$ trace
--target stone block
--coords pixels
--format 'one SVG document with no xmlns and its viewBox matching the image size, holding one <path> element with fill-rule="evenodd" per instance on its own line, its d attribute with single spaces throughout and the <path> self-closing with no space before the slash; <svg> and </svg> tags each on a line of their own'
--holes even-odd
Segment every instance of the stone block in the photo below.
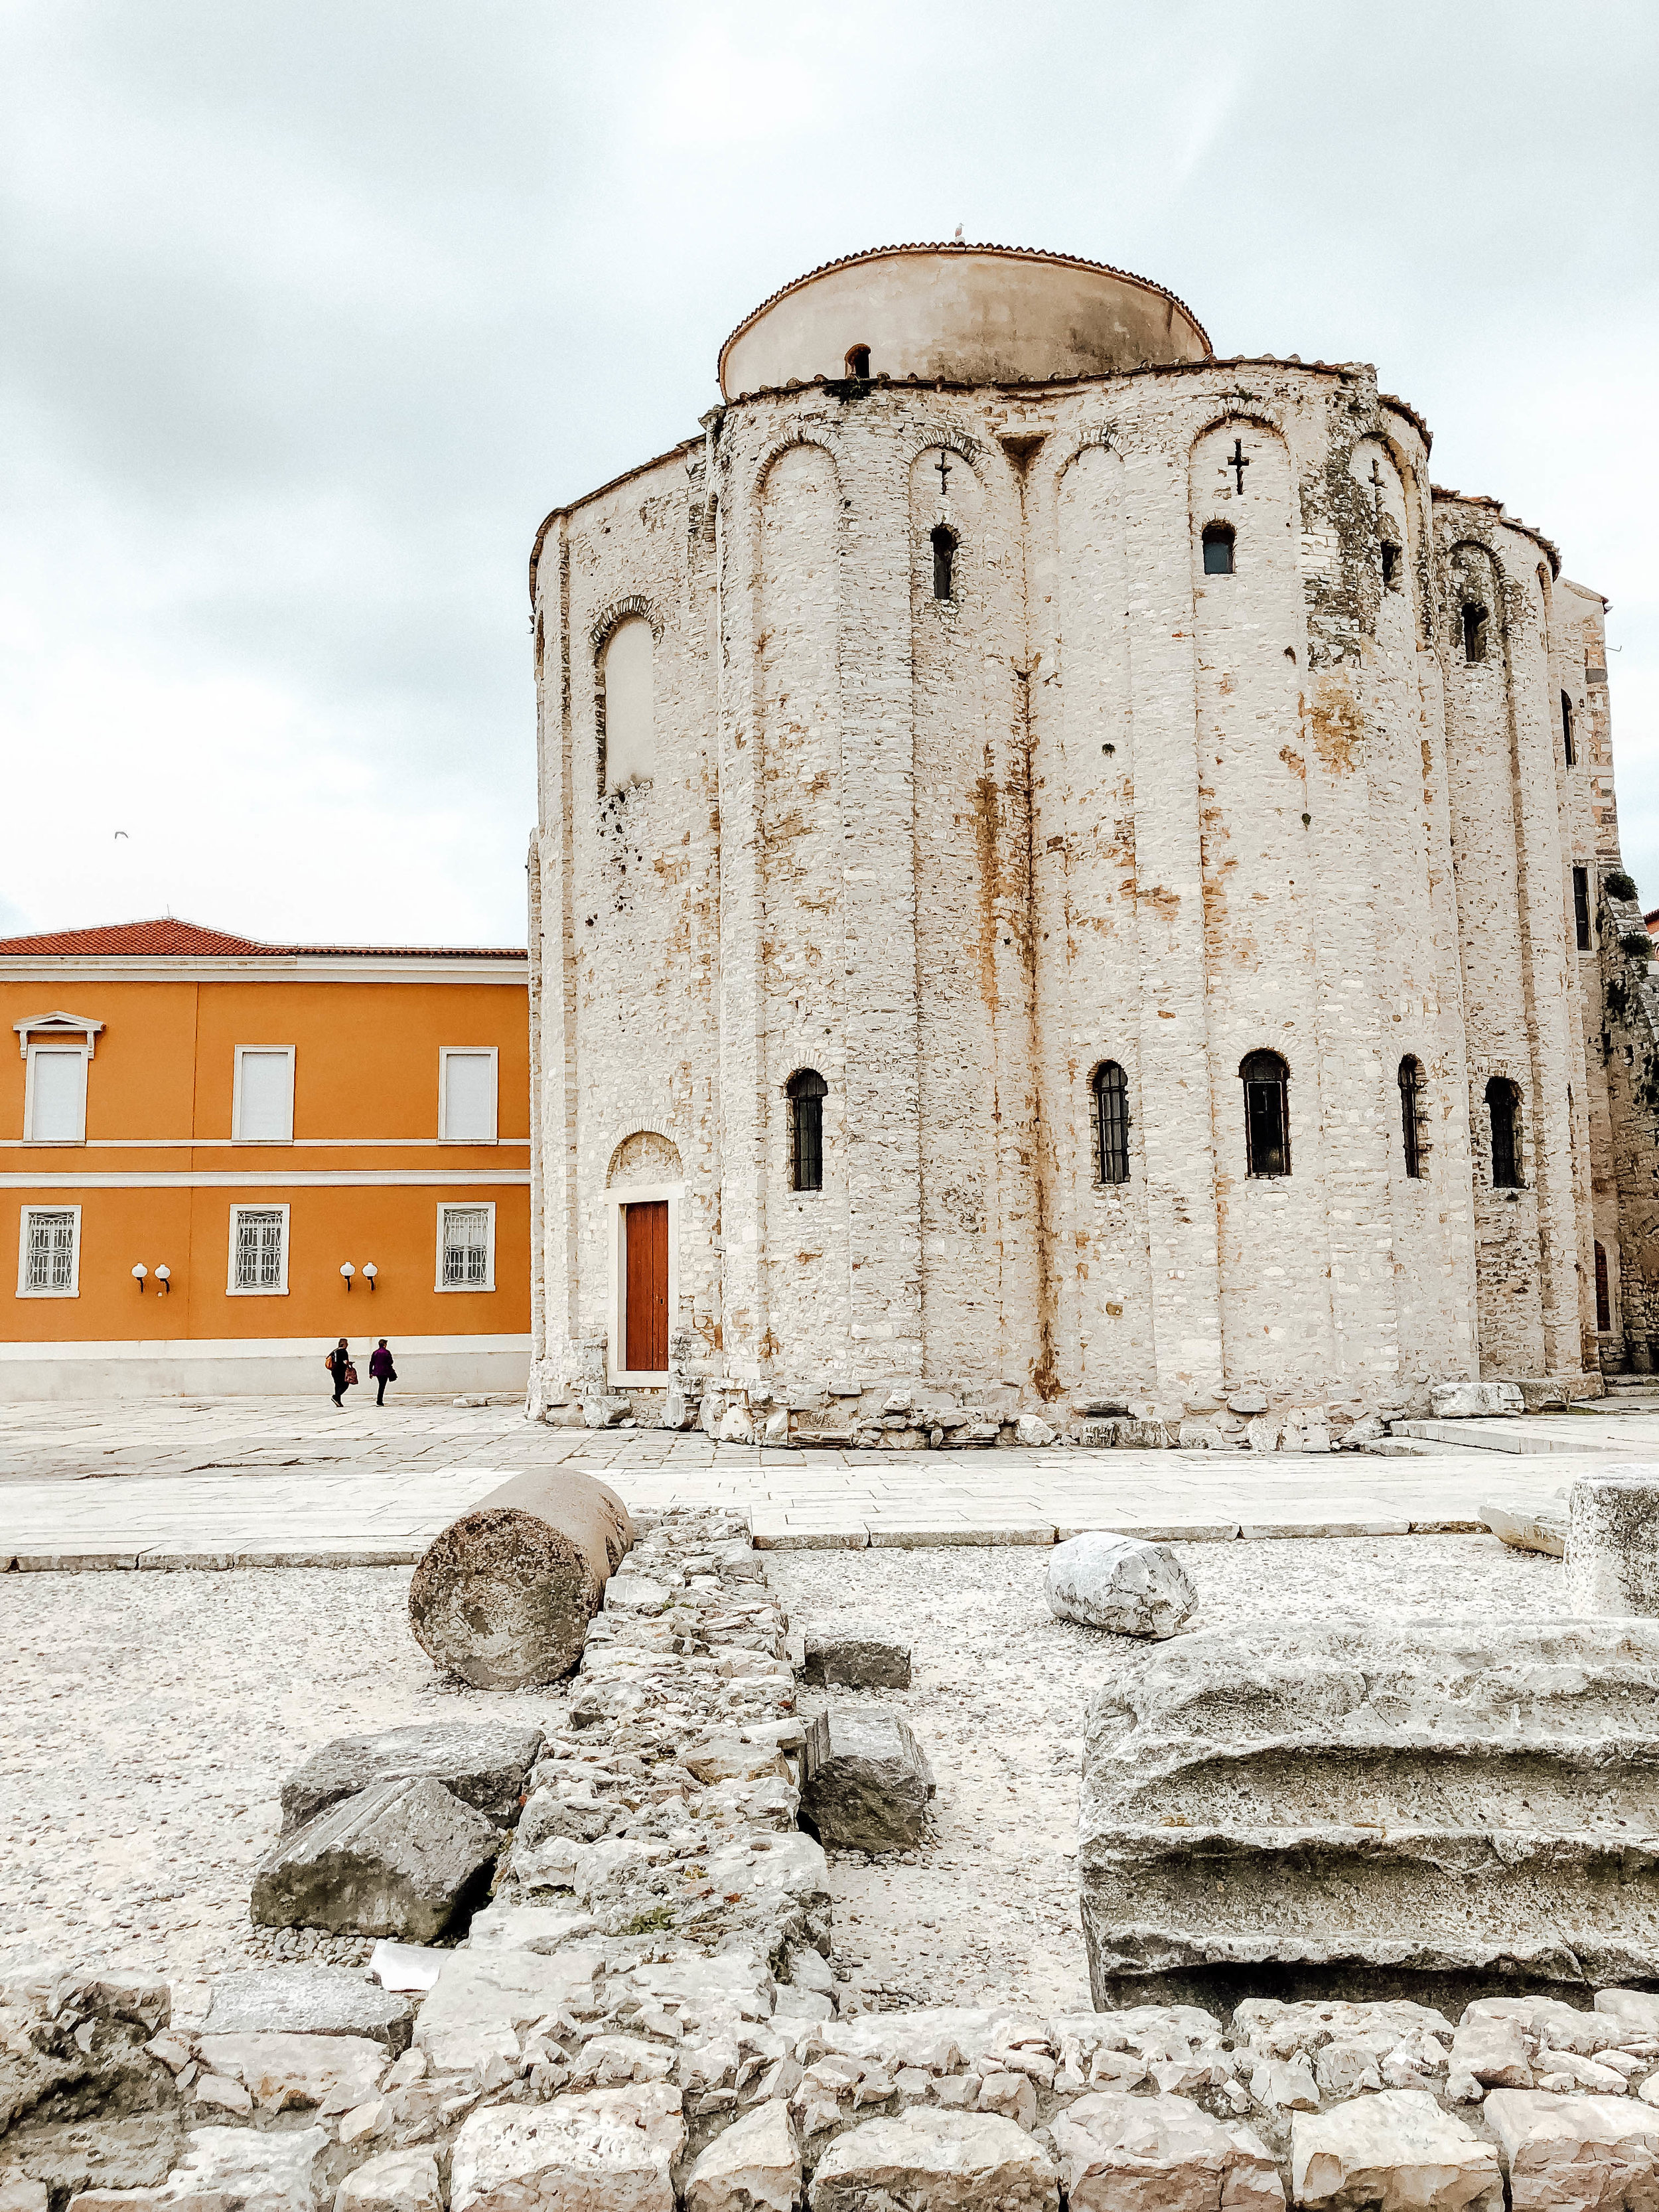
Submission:
<svg viewBox="0 0 1659 2212">
<path fill-rule="evenodd" d="M 1659 1615 L 1659 1467 L 1638 1462 L 1611 1465 L 1575 1480 L 1570 1489 L 1566 1552 L 1566 1604 L 1573 1613 L 1597 1618 Z"/>
<path fill-rule="evenodd" d="M 823 1844 L 883 1852 L 914 1848 L 921 1838 L 927 1807 L 936 1786 L 929 1762 L 908 1724 L 895 1712 L 831 1713 L 822 1749 L 809 1755 L 800 1810 Z"/>
<path fill-rule="evenodd" d="M 889 1639 L 808 1633 L 800 1679 L 809 1686 L 908 1689 L 913 1677 L 910 1645 Z"/>
<path fill-rule="evenodd" d="M 1510 1547 L 1560 1559 L 1565 1555 L 1567 1521 L 1565 1499 L 1560 1500 L 1559 1510 L 1509 1505 L 1496 1502 L 1483 1502 L 1478 1508 L 1479 1516 L 1488 1530 Z"/>
<path fill-rule="evenodd" d="M 433 1779 L 382 1781 L 331 1807 L 316 1820 L 280 1838 L 255 1869 L 249 1914 L 257 1925 L 313 1927 L 423 1943 L 444 1931 L 464 1905 L 479 1897 L 501 1844 L 501 1831 Z"/>
<path fill-rule="evenodd" d="M 1091 1711 L 1079 1818 L 1083 1918 L 1097 2005 L 1138 1994 L 1195 1998 L 1215 1990 L 1219 1971 L 1242 1995 L 1279 1986 L 1289 1966 L 1310 1990 L 1350 1989 L 1368 1972 L 1405 1985 L 1413 1973 L 1587 1983 L 1659 1976 L 1659 1866 L 1632 1841 L 1659 1830 L 1659 1626 L 1647 1621 L 1346 1625 L 1302 1632 L 1267 1629 L 1201 1631 L 1152 1650 L 1099 1693 Z"/>
<path fill-rule="evenodd" d="M 679 2091 L 665 2082 L 557 2096 L 542 2106 L 488 2108 L 471 2114 L 456 2136 L 452 2157 L 450 2212 L 523 2212 L 535 2205 L 562 2212 L 675 2212 L 672 2170 L 686 2141 Z"/>
<path fill-rule="evenodd" d="M 322 2105 L 338 2093 L 354 2105 L 370 2095 L 387 2064 L 387 2052 L 381 2044 L 368 2038 L 281 2034 L 202 2035 L 198 2047 L 203 2069 L 242 2084 L 261 2107 L 276 2112 Z"/>
<path fill-rule="evenodd" d="M 1149 1638 L 1170 1638 L 1197 1606 L 1197 1591 L 1168 1545 L 1105 1532 L 1089 1532 L 1057 1545 L 1050 1554 L 1047 1572 L 1048 1601 L 1054 1615 L 1115 1633 Z"/>
<path fill-rule="evenodd" d="M 570 1944 L 550 1955 L 498 1945 L 479 1954 L 465 1948 L 453 1953 L 422 2008 L 415 2039 L 435 2072 L 476 2071 L 496 2057 L 518 2060 L 518 2033 L 540 2018 L 568 2009 L 593 2010 L 593 1983 L 603 1969 L 603 1944 L 597 1941 Z"/>
<path fill-rule="evenodd" d="M 1069 2212 L 1279 2212 L 1285 2199 L 1277 2168 L 1264 2144 L 1246 2127 L 1219 2122 L 1188 2098 L 1167 2095 L 1139 2096 L 1103 2090 L 1081 2098 L 1056 2115 L 1051 2127 Z"/>
<path fill-rule="evenodd" d="M 413 2012 L 404 1997 L 381 1989 L 349 1969 L 305 1962 L 224 1973 L 213 1981 L 203 2034 L 222 2035 L 276 2033 L 372 2038 L 396 2054 L 410 2043 Z"/>
<path fill-rule="evenodd" d="M 1448 1381 L 1430 1385 L 1431 1417 L 1437 1419 L 1518 1415 L 1526 1410 L 1522 1391 L 1513 1383 L 1506 1382 Z"/>
<path fill-rule="evenodd" d="M 685 2188 L 685 2212 L 793 2212 L 799 2200 L 802 2178 L 801 2158 L 787 2106 L 781 2100 L 769 2100 L 751 2108 L 704 2148 L 693 2166 Z"/>
<path fill-rule="evenodd" d="M 192 2130 L 185 2155 L 168 2178 L 165 2193 L 171 2199 L 216 2200 L 239 2212 L 315 2212 L 321 2179 L 319 2165 L 330 2143 L 326 2130 L 315 2126 L 295 2132 L 259 2132 L 251 2129 L 213 2126 Z"/>
<path fill-rule="evenodd" d="M 902 2205 L 907 2212 L 1059 2212 L 1057 2171 L 1045 2150 L 1014 2123 L 1000 2116 L 923 2108 L 865 2123 L 837 2138 L 819 2160 L 808 2196 L 811 2212 L 876 2212 L 876 2208 Z"/>
<path fill-rule="evenodd" d="M 1512 2212 L 1615 2212 L 1615 2208 L 1650 2208 L 1659 2199 L 1659 2112 L 1637 2099 L 1562 2095 L 1538 2090 L 1493 2089 L 1482 2106 L 1484 2118 L 1496 2136 L 1509 2178 Z"/>
<path fill-rule="evenodd" d="M 1432 2095 L 1424 2091 L 1386 2090 L 1377 2094 L 1354 2098 L 1325 2112 L 1297 2115 L 1291 2122 L 1292 2195 L 1304 2212 L 1362 2212 L 1362 2208 L 1378 2207 L 1381 2212 L 1504 2212 L 1504 2184 L 1497 2152 L 1460 2118 L 1443 2111 Z"/>
<path fill-rule="evenodd" d="M 287 1834 L 313 1820 L 332 1805 L 379 1781 L 423 1777 L 440 1783 L 460 1801 L 501 1827 L 517 1820 L 530 1770 L 546 1747 L 541 1727 L 505 1717 L 411 1725 L 374 1735 L 344 1735 L 320 1747 L 282 1786 L 283 1834 Z"/>
<path fill-rule="evenodd" d="M 333 2212 L 440 2212 L 442 2203 L 437 2160 L 430 2148 L 414 2147 L 388 2151 L 369 2160 L 344 2179 L 335 2195 Z"/>
</svg>

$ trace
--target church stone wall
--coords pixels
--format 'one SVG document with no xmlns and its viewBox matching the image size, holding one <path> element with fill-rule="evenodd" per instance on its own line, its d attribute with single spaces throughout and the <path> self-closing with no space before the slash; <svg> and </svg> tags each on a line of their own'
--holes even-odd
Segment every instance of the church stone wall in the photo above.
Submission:
<svg viewBox="0 0 1659 2212">
<path fill-rule="evenodd" d="M 1425 434 L 1363 368 L 1216 362 L 1051 386 L 927 388 L 854 381 L 752 395 L 710 416 L 705 437 L 551 520 L 536 559 L 543 809 L 535 853 L 544 1395 L 591 1371 L 597 1342 L 619 1367 L 609 1162 L 633 1132 L 655 1131 L 678 1153 L 677 1360 L 821 1409 L 898 1379 L 1054 1405 L 1123 1402 L 1176 1421 L 1242 1390 L 1354 1408 L 1399 1401 L 1415 1376 L 1565 1371 L 1620 1347 L 1595 1328 L 1594 1245 L 1619 1238 L 1616 1115 L 1599 1055 L 1600 974 L 1574 942 L 1571 866 L 1615 862 L 1598 600 L 1558 580 L 1548 549 L 1490 503 L 1430 493 Z M 645 617 L 656 641 L 652 775 L 602 793 L 598 734 L 606 625 Z M 1291 1173 L 1248 1175 L 1240 1062 L 1265 1048 L 1288 1063 Z M 1091 1144 L 1090 1077 L 1109 1059 L 1128 1079 L 1130 1179 L 1099 1184 Z M 825 1079 L 823 1188 L 790 1188 L 787 1083 L 804 1068 Z M 1485 1085 L 1500 1073 L 1522 1093 L 1522 1189 L 1492 1189 Z M 1425 1070 L 1424 1174 L 1407 1175 L 1397 1070 L 1410 1053 Z M 1205 573 L 1207 523 L 1232 528 L 1234 573 Z M 954 539 L 953 591 L 934 596 L 933 532 Z M 1559 742 L 1561 688 L 1578 700 L 1579 765 Z M 1465 657 L 1462 606 L 1486 608 L 1486 658 Z"/>
</svg>

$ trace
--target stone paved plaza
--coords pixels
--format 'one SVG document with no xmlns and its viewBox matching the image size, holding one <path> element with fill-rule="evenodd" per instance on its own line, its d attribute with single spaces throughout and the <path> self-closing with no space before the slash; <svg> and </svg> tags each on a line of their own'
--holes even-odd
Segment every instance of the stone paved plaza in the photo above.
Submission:
<svg viewBox="0 0 1659 2212">
<path fill-rule="evenodd" d="M 447 1521 L 514 1472 L 559 1464 L 598 1474 L 638 1510 L 717 1504 L 744 1512 L 760 1546 L 772 1548 L 1053 1541 L 1084 1526 L 1200 1539 L 1252 1534 L 1389 1534 L 1474 1528 L 1486 1496 L 1537 1504 L 1587 1466 L 1659 1458 L 1659 1415 L 1613 1410 L 1436 1425 L 1469 1435 L 1468 1447 L 1431 1440 L 1400 1456 L 1054 1450 L 879 1454 L 715 1444 L 700 1432 L 568 1430 L 526 1423 L 516 1406 L 410 1402 L 379 1410 L 365 1400 L 337 1414 L 325 1398 L 141 1400 L 118 1406 L 14 1405 L 0 1409 L 0 1563 L 20 1568 L 410 1564 Z"/>
</svg>

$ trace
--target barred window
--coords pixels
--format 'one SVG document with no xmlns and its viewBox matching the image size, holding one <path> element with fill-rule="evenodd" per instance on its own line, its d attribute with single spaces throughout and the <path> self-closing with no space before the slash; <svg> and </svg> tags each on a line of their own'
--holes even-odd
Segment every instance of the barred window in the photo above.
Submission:
<svg viewBox="0 0 1659 2212">
<path fill-rule="evenodd" d="M 1521 1158 L 1520 1095 L 1515 1084 L 1507 1079 L 1494 1077 L 1486 1084 L 1486 1097 L 1491 1123 L 1491 1182 L 1493 1188 L 1522 1188 Z"/>
<path fill-rule="evenodd" d="M 445 1206 L 442 1210 L 442 1284 L 445 1288 L 486 1289 L 491 1287 L 489 1207 L 484 1206 Z"/>
<path fill-rule="evenodd" d="M 1248 1174 L 1253 1177 L 1287 1176 L 1291 1171 L 1287 1100 L 1288 1067 L 1279 1054 L 1261 1050 L 1246 1056 L 1239 1069 L 1244 1090 Z"/>
<path fill-rule="evenodd" d="M 1119 1063 L 1107 1060 L 1097 1069 L 1091 1079 L 1093 1145 L 1096 1182 L 1104 1185 L 1125 1183 L 1129 1178 L 1128 1126 L 1126 1073 Z"/>
<path fill-rule="evenodd" d="M 30 1291 L 72 1294 L 76 1286 L 76 1251 L 77 1212 L 74 1209 L 25 1208 L 23 1219 L 25 1241 L 22 1288 Z"/>
<path fill-rule="evenodd" d="M 816 1070 L 803 1069 L 792 1075 L 786 1087 L 789 1108 L 791 1188 L 798 1192 L 818 1191 L 823 1188 L 823 1102 L 827 1094 L 827 1084 Z"/>
<path fill-rule="evenodd" d="M 287 1219 L 286 1208 L 237 1207 L 233 1211 L 233 1287 L 240 1291 L 281 1291 L 286 1288 L 285 1239 Z"/>
<path fill-rule="evenodd" d="M 1401 1097 L 1402 1143 L 1406 1176 L 1419 1180 L 1424 1175 L 1424 1157 L 1426 1148 L 1422 1140 L 1422 1126 L 1425 1116 L 1425 1081 L 1421 1064 L 1413 1055 L 1406 1055 L 1400 1062 L 1397 1078 Z"/>
</svg>

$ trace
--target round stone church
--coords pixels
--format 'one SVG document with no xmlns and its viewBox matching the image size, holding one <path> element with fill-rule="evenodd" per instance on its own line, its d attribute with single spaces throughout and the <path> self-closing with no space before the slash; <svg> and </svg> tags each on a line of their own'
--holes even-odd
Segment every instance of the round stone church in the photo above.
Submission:
<svg viewBox="0 0 1659 2212">
<path fill-rule="evenodd" d="M 627 1398 L 641 1419 L 690 1419 L 701 1396 L 793 1432 L 866 1430 L 890 1401 L 1182 1420 L 1222 1408 L 1398 1406 L 1425 1377 L 1565 1377 L 1647 1360 L 1650 1153 L 1618 1045 L 1647 1000 L 1623 990 L 1628 880 L 1619 872 L 1601 595 L 1567 580 L 1552 543 L 1492 500 L 1431 485 L 1429 428 L 1363 363 L 1219 357 L 1193 311 L 1155 283 L 1063 254 L 946 244 L 883 248 L 814 270 L 756 308 L 720 351 L 720 397 L 696 436 L 547 518 L 531 559 L 539 717 L 539 825 L 530 853 L 536 1311 L 532 1404 Z"/>
</svg>

